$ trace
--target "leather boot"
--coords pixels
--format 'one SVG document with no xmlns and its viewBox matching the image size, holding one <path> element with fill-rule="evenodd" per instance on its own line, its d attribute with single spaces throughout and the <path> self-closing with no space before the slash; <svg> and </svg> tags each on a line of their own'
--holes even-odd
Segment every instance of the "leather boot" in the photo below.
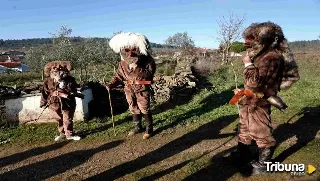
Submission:
<svg viewBox="0 0 320 181">
<path fill-rule="evenodd" d="M 152 114 L 150 113 L 148 114 L 144 114 L 144 116 L 146 123 L 146 131 L 144 135 L 143 134 L 143 139 L 147 139 L 151 137 L 153 133 L 153 121 Z"/>
<path fill-rule="evenodd" d="M 236 151 L 231 153 L 229 157 L 224 157 L 224 159 L 230 162 L 231 162 L 231 164 L 237 167 L 244 167 L 248 165 L 250 165 L 249 164 L 253 158 L 253 156 L 251 150 L 249 149 L 249 145 L 243 144 L 242 142 L 238 142 L 237 149 Z"/>
<path fill-rule="evenodd" d="M 274 145 L 273 147 L 263 148 L 259 148 L 259 160 L 255 162 L 252 163 L 252 167 L 253 167 L 252 171 L 252 175 L 260 174 L 264 174 L 268 173 L 267 171 L 267 167 L 265 163 L 266 162 L 272 162 L 272 160 L 271 160 L 275 149 Z"/>
<path fill-rule="evenodd" d="M 135 128 L 134 129 L 130 131 L 128 135 L 131 136 L 139 133 L 142 132 L 142 128 L 141 121 L 142 117 L 141 114 L 134 114 L 133 117 L 133 121 L 135 125 Z"/>
</svg>

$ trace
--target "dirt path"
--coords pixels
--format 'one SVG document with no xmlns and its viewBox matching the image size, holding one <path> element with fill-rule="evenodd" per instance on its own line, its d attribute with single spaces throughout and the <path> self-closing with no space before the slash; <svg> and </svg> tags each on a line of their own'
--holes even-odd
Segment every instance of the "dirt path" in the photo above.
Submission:
<svg viewBox="0 0 320 181">
<path fill-rule="evenodd" d="M 187 173 L 182 174 L 178 172 L 184 166 L 190 163 L 192 159 L 206 157 L 210 158 L 218 152 L 227 149 L 236 144 L 234 140 L 229 139 L 233 137 L 231 133 L 221 135 L 215 133 L 210 127 L 215 125 L 210 124 L 206 124 L 192 130 L 185 130 L 181 129 L 171 133 L 161 133 L 148 140 L 142 140 L 142 134 L 131 137 L 127 137 L 124 135 L 118 139 L 112 140 L 107 140 L 91 141 L 86 139 L 76 142 L 62 141 L 62 142 L 43 145 L 34 145 L 26 148 L 16 145 L 0 150 L 0 168 L 1 180 L 82 180 L 86 179 L 93 180 L 134 180 L 145 177 L 152 180 L 157 179 L 174 180 L 185 177 Z M 231 140 L 228 143 L 219 147 L 223 142 Z M 216 147 L 220 148 L 213 150 Z"/>
</svg>

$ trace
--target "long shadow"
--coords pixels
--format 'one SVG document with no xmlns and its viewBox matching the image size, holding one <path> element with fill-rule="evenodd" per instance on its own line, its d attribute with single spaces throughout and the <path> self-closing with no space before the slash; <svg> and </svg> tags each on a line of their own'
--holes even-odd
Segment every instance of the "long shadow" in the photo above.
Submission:
<svg viewBox="0 0 320 181">
<path fill-rule="evenodd" d="M 173 172 L 180 169 L 190 163 L 198 160 L 212 152 L 220 148 L 232 139 L 233 139 L 233 137 L 222 144 L 221 144 L 215 147 L 215 149 L 210 150 L 206 151 L 202 154 L 201 155 L 191 159 L 187 160 L 169 168 L 151 175 L 143 178 L 138 180 L 141 181 L 155 180 Z M 227 153 L 231 151 L 237 147 L 232 147 L 232 148 L 225 150 L 224 151 L 217 154 L 216 154 L 214 158 L 216 157 L 219 158 L 219 156 L 225 153 Z M 203 177 L 204 175 L 202 172 L 206 169 L 202 169 L 203 170 L 199 171 L 199 174 L 200 172 Z M 195 180 L 199 180 L 199 176 L 194 176 Z M 205 179 L 200 179 L 203 180 L 208 180 L 208 178 L 203 178 Z M 221 165 L 218 164 L 220 168 Z M 193 176 L 189 176 L 191 177 L 189 178 L 193 177 Z M 217 175 L 216 173 L 215 175 Z M 218 175 L 220 175 L 219 173 Z M 210 172 L 211 174 L 211 171 Z"/>
<path fill-rule="evenodd" d="M 298 151 L 304 147 L 315 139 L 317 134 L 320 129 L 320 123 L 319 119 L 320 111 L 320 106 L 318 107 L 306 107 L 301 110 L 297 115 L 304 115 L 294 123 L 290 123 L 291 120 L 289 120 L 285 123 L 281 125 L 278 126 L 274 131 L 274 136 L 277 141 L 278 146 L 283 142 L 292 137 L 296 136 L 297 140 L 297 142 L 292 146 L 287 149 L 274 158 L 274 161 L 282 162 L 291 155 Z"/>
<path fill-rule="evenodd" d="M 236 146 L 222 151 L 213 156 L 211 160 L 211 164 L 208 166 L 189 176 L 182 180 L 219 180 L 223 181 L 228 179 L 238 172 L 242 173 L 245 177 L 247 175 L 246 170 L 239 170 L 231 165 L 231 164 L 223 160 L 223 156 L 231 151 L 236 149 Z"/>
<path fill-rule="evenodd" d="M 32 181 L 39 180 L 44 180 L 64 172 L 82 164 L 95 154 L 105 150 L 110 149 L 119 145 L 124 141 L 122 140 L 119 140 L 107 143 L 96 148 L 84 150 L 76 151 L 68 153 L 52 158 L 21 167 L 11 171 L 3 173 L 1 176 L 1 180 L 34 180 Z"/>
<path fill-rule="evenodd" d="M 7 157 L 1 158 L 0 159 L 0 167 L 4 167 L 4 166 L 20 162 L 21 161 L 31 157 L 43 154 L 50 151 L 56 150 L 63 147 L 64 146 L 70 142 L 65 141 L 67 142 L 61 142 L 57 143 L 42 147 L 33 148 L 29 150 L 20 153 L 16 153 Z"/>
<path fill-rule="evenodd" d="M 113 126 L 112 123 L 110 123 L 108 124 L 103 126 L 88 130 L 82 130 L 77 132 L 77 134 L 83 138 L 87 137 L 88 136 L 96 133 L 105 131 L 112 127 Z M 132 116 L 126 116 L 126 117 L 122 119 L 115 122 L 116 125 L 120 125 L 126 122 L 128 122 L 132 120 Z"/>
<path fill-rule="evenodd" d="M 233 94 L 231 90 L 227 90 L 217 94 L 213 93 L 208 96 L 199 103 L 203 105 L 199 108 L 193 109 L 181 115 L 175 117 L 177 118 L 169 124 L 161 127 L 155 130 L 156 135 L 157 134 L 169 128 L 171 128 L 177 125 L 182 121 L 190 118 L 197 115 L 202 115 L 211 111 L 219 107 L 228 103 L 231 98 L 232 98 Z M 158 124 L 162 121 L 159 121 L 155 123 Z"/>
<path fill-rule="evenodd" d="M 233 122 L 238 118 L 238 115 L 232 115 L 228 116 L 225 116 L 211 122 L 204 124 L 194 131 L 188 133 L 177 139 L 170 142 L 163 146 L 136 159 L 122 164 L 114 167 L 104 172 L 92 177 L 86 180 L 102 180 L 107 178 L 109 180 L 114 180 L 119 178 L 125 175 L 129 174 L 146 167 L 154 164 L 181 152 L 204 140 L 213 139 L 219 139 L 235 135 L 233 133 L 220 135 L 220 130 L 227 126 Z"/>
</svg>

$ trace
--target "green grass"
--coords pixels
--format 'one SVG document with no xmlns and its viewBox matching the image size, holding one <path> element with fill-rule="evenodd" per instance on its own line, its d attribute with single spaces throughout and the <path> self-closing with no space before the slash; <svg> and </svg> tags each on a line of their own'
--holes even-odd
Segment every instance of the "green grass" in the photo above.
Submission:
<svg viewBox="0 0 320 181">
<path fill-rule="evenodd" d="M 173 133 L 177 130 L 184 130 L 186 135 L 202 126 L 209 125 L 220 119 L 227 121 L 226 126 L 220 130 L 220 134 L 228 133 L 232 133 L 237 124 L 237 121 L 229 121 L 228 117 L 237 116 L 237 107 L 227 104 L 232 96 L 232 91 L 235 87 L 234 76 L 233 71 L 231 66 L 224 66 L 209 77 L 209 81 L 217 88 L 213 91 L 208 91 L 202 90 L 185 103 L 180 103 L 176 107 L 160 112 L 156 108 L 154 116 L 155 129 L 167 133 Z M 296 130 L 298 135 L 310 138 L 315 134 L 314 129 L 319 128 L 320 87 L 320 78 L 317 72 L 320 72 L 320 57 L 306 55 L 297 58 L 300 68 L 301 80 L 294 84 L 292 88 L 286 91 L 281 91 L 280 95 L 284 101 L 288 104 L 289 108 L 283 113 L 273 108 L 272 115 L 273 121 L 285 132 L 286 128 L 284 123 L 291 119 L 288 129 Z M 88 136 L 82 141 L 90 143 L 93 140 L 101 140 L 116 139 L 124 136 L 133 126 L 130 118 L 130 114 L 128 112 L 115 116 L 116 124 L 115 131 L 117 135 L 115 138 L 112 126 L 111 118 L 95 119 L 85 122 L 75 122 L 75 128 Z M 0 133 L 0 139 L 3 140 L 10 138 L 11 142 L 0 146 L 3 147 L 19 144 L 20 145 L 28 145 L 38 143 L 49 143 L 57 132 L 56 128 L 56 124 L 41 124 L 39 125 L 24 125 L 16 127 L 2 129 Z M 173 177 L 181 179 L 190 175 L 195 174 L 204 169 L 219 169 L 214 166 L 214 161 L 212 157 L 207 155 L 200 157 L 201 153 L 183 154 L 185 160 L 190 160 L 164 177 L 169 179 Z M 320 158 L 317 152 L 320 147 L 320 139 L 308 140 L 308 144 L 287 158 L 284 162 L 291 163 L 298 163 L 313 164 L 316 168 L 320 169 Z M 128 176 L 131 180 L 145 177 L 154 174 L 156 164 L 139 170 Z M 277 174 L 270 176 L 255 176 L 253 180 L 287 180 L 290 176 L 283 174 Z M 292 146 L 290 142 L 286 141 L 290 137 L 282 136 L 282 141 L 275 153 L 275 157 Z M 239 74 L 239 88 L 242 84 L 242 74 L 243 66 L 241 61 L 234 61 L 235 69 Z M 238 180 L 244 179 L 238 172 L 229 177 L 229 180 Z M 179 154 L 165 160 L 178 158 L 181 154 Z M 294 115 L 302 110 L 308 111 L 298 115 Z M 315 179 L 317 175 L 304 178 Z"/>
</svg>

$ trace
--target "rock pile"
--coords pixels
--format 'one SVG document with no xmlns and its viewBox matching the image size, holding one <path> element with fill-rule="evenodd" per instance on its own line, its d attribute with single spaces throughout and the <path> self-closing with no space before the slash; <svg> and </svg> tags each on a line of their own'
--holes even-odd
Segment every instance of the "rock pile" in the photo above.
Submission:
<svg viewBox="0 0 320 181">
<path fill-rule="evenodd" d="M 173 57 L 174 61 L 176 61 L 176 66 L 174 75 L 170 76 L 166 76 L 160 75 L 155 77 L 154 79 L 154 83 L 152 87 L 154 91 L 154 96 L 155 100 L 157 103 L 161 103 L 172 100 L 175 97 L 191 96 L 189 95 L 194 92 L 198 82 L 197 78 L 193 75 L 193 66 L 196 60 L 196 57 L 183 55 L 181 52 L 177 52 Z"/>
</svg>

